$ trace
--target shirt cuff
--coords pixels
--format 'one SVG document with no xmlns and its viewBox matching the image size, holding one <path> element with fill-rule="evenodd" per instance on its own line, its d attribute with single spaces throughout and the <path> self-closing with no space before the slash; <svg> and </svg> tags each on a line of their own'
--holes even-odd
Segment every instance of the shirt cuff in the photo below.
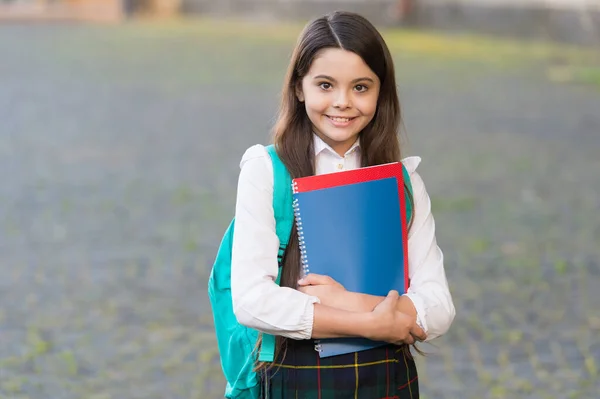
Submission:
<svg viewBox="0 0 600 399">
<path fill-rule="evenodd" d="M 306 340 L 311 339 L 312 335 L 313 328 L 314 322 L 314 303 L 320 303 L 320 300 L 316 297 L 310 297 L 309 301 L 307 301 L 305 310 L 298 333 L 294 334 L 294 336 L 289 336 L 287 337 L 295 339 Z"/>
<path fill-rule="evenodd" d="M 417 317 L 416 322 L 427 334 L 428 330 L 427 321 L 426 322 L 427 310 L 425 304 L 422 298 L 420 298 L 417 294 L 413 293 L 407 293 L 403 295 L 406 296 L 412 301 L 417 313 Z"/>
</svg>

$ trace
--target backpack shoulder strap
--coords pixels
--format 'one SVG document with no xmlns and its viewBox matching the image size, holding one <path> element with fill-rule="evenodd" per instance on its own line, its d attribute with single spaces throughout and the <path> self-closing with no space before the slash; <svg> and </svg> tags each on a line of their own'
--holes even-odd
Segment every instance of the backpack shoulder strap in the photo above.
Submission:
<svg viewBox="0 0 600 399">
<path fill-rule="evenodd" d="M 278 156 L 274 145 L 269 145 L 266 148 L 271 158 L 273 169 L 273 206 L 276 223 L 276 232 L 280 242 L 279 254 L 278 259 L 280 262 L 289 241 L 291 231 L 294 220 L 293 215 L 292 180 L 286 167 Z M 279 285 L 279 277 L 277 282 Z"/>
<path fill-rule="evenodd" d="M 279 239 L 280 243 L 278 255 L 278 262 L 280 266 L 276 282 L 279 286 L 281 277 L 281 262 L 290 237 L 294 221 L 292 190 L 292 180 L 284 164 L 278 156 L 274 145 L 269 145 L 266 148 L 271 158 L 273 169 L 273 206 L 276 223 L 276 233 Z M 275 336 L 263 333 L 262 342 L 258 358 L 259 362 L 272 362 L 274 359 L 275 345 Z"/>
</svg>

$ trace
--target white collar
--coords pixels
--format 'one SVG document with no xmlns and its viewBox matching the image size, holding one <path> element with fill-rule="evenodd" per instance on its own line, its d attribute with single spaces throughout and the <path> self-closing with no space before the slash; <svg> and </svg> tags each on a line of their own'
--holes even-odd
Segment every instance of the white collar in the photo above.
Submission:
<svg viewBox="0 0 600 399">
<path fill-rule="evenodd" d="M 314 150 L 315 156 L 319 155 L 322 151 L 326 150 L 330 152 L 335 155 L 340 156 L 335 151 L 316 134 L 313 133 Z M 417 156 L 410 156 L 402 159 L 401 161 L 407 169 L 410 175 L 414 172 L 422 161 L 421 157 Z M 347 155 L 355 151 L 360 149 L 360 136 L 348 151 L 344 154 Z"/>
<path fill-rule="evenodd" d="M 316 134 L 313 133 L 313 140 L 314 152 L 315 156 L 319 155 L 322 151 L 327 150 L 333 154 L 339 155 L 326 143 Z M 348 155 L 356 150 L 360 149 L 360 136 L 345 154 Z"/>
</svg>

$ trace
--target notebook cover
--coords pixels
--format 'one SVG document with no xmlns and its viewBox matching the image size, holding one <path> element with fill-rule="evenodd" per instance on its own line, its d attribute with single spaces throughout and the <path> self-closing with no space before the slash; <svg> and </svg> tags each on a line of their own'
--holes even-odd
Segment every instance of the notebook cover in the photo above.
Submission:
<svg viewBox="0 0 600 399">
<path fill-rule="evenodd" d="M 385 297 L 391 288 L 398 290 L 401 294 L 406 292 L 399 287 L 406 287 L 407 275 L 403 266 L 406 262 L 403 241 L 403 219 L 400 204 L 405 197 L 398 195 L 398 181 L 396 177 L 382 179 L 331 187 L 312 191 L 294 193 L 295 204 L 298 220 L 302 225 L 301 240 L 306 249 L 306 256 L 309 272 L 328 275 L 343 285 L 347 290 Z M 320 357 L 354 352 L 387 344 L 360 338 L 337 338 L 320 340 Z"/>
<path fill-rule="evenodd" d="M 383 346 L 389 344 L 386 342 L 378 341 L 374 341 L 364 338 L 356 337 L 358 338 L 345 338 L 325 339 L 319 340 L 318 347 L 319 345 L 319 357 L 322 358 L 357 352 Z"/>
<path fill-rule="evenodd" d="M 404 191 L 403 184 L 403 178 L 402 165 L 399 161 L 391 163 L 341 171 L 293 179 L 293 187 L 295 192 L 304 192 L 337 186 L 392 177 L 398 178 L 398 186 L 400 194 Z"/>
<path fill-rule="evenodd" d="M 404 195 L 404 188 L 403 167 L 400 162 L 394 162 L 385 164 L 359 168 L 355 169 L 298 178 L 292 180 L 293 193 L 305 192 L 346 185 L 394 177 L 397 181 L 400 210 L 400 215 L 402 219 L 402 242 L 404 253 L 408 254 L 408 236 L 406 214 L 406 199 Z M 408 257 L 405 257 L 403 266 L 405 275 L 404 291 L 407 292 L 409 285 L 409 274 Z"/>
</svg>

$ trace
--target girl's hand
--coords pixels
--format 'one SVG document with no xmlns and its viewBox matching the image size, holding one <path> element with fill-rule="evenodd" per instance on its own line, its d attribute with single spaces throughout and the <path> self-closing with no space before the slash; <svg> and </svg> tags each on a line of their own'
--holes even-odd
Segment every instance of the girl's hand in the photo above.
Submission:
<svg viewBox="0 0 600 399">
<path fill-rule="evenodd" d="M 307 286 L 311 285 L 315 286 L 320 285 L 330 285 L 335 286 L 345 291 L 345 289 L 342 284 L 341 284 L 332 278 L 328 276 L 311 273 L 309 274 L 298 282 L 299 286 Z"/>
<path fill-rule="evenodd" d="M 426 339 L 426 334 L 417 324 L 413 318 L 396 310 L 397 303 L 399 296 L 398 291 L 392 290 L 387 296 L 371 313 L 374 319 L 371 336 L 366 337 L 373 340 L 389 342 L 395 344 L 412 344 L 416 341 L 422 341 Z"/>
<path fill-rule="evenodd" d="M 327 306 L 336 307 L 346 291 L 342 285 L 332 278 L 325 275 L 309 274 L 298 282 L 298 290 L 308 295 L 314 296 L 318 297 L 322 304 Z"/>
</svg>

